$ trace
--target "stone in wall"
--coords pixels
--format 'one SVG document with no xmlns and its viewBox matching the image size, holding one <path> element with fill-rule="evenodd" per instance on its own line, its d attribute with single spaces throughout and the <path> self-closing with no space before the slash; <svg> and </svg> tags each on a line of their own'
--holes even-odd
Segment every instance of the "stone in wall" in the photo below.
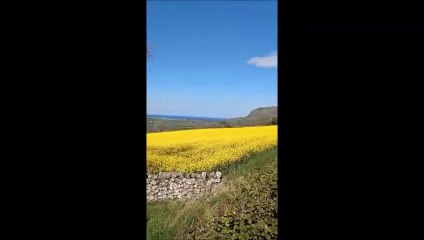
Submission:
<svg viewBox="0 0 424 240">
<path fill-rule="evenodd" d="M 218 171 L 208 173 L 204 172 L 200 173 L 191 173 L 169 172 L 162 172 L 156 175 L 152 174 L 147 174 L 147 184 L 146 188 L 147 192 L 147 201 L 159 201 L 169 199 L 184 199 L 193 198 L 206 193 L 210 193 L 213 188 L 221 182 L 222 173 Z"/>
</svg>

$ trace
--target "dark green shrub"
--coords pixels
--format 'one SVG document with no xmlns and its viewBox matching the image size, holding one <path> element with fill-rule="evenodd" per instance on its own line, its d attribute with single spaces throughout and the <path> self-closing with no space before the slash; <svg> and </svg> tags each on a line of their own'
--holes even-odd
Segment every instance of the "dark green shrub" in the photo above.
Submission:
<svg viewBox="0 0 424 240">
<path fill-rule="evenodd" d="M 277 189 L 277 163 L 276 160 L 265 166 L 257 171 L 252 171 L 252 175 L 248 177 L 256 180 L 244 186 L 237 192 L 232 200 L 232 204 L 227 205 L 225 209 L 219 214 L 220 216 L 212 219 L 208 226 L 202 227 L 203 232 L 195 229 L 188 235 L 193 239 L 277 239 L 278 232 Z"/>
</svg>

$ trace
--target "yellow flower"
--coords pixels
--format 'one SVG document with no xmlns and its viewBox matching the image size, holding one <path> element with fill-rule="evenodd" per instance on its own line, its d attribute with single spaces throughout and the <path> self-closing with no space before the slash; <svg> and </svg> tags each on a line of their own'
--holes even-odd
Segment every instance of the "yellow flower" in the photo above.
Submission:
<svg viewBox="0 0 424 240">
<path fill-rule="evenodd" d="M 261 127 L 225 128 L 187 130 L 147 134 L 147 172 L 172 171 L 193 172 L 206 171 L 210 171 L 237 162 L 248 155 L 266 150 L 277 145 L 277 126 L 265 126 Z"/>
</svg>

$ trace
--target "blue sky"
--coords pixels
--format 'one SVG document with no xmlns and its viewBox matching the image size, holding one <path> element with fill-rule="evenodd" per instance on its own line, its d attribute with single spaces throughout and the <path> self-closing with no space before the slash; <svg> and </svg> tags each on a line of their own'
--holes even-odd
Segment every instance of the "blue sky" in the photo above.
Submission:
<svg viewBox="0 0 424 240">
<path fill-rule="evenodd" d="M 147 1 L 147 45 L 152 48 L 152 57 L 147 63 L 147 113 L 173 115 L 229 118 L 246 116 L 251 110 L 260 107 L 277 106 L 277 1 Z"/>
</svg>

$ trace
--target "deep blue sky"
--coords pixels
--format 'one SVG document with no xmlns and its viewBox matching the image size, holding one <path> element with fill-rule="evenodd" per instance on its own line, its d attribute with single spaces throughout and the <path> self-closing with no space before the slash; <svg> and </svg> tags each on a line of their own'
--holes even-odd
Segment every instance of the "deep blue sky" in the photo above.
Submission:
<svg viewBox="0 0 424 240">
<path fill-rule="evenodd" d="M 251 110 L 260 107 L 277 105 L 277 76 L 276 57 L 277 45 L 277 1 L 147 1 L 147 43 L 152 49 L 152 57 L 147 64 L 147 114 L 161 114 L 226 118 L 246 116 Z"/>
</svg>

